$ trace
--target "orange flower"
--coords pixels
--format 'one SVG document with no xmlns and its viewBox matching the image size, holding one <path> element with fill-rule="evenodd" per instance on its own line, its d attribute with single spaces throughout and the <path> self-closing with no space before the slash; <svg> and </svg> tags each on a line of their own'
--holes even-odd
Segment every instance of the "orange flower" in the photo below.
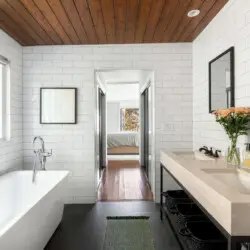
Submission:
<svg viewBox="0 0 250 250">
<path fill-rule="evenodd" d="M 235 108 L 235 113 L 249 114 L 250 113 L 250 109 L 245 107 L 237 107 L 239 108 Z"/>
<path fill-rule="evenodd" d="M 230 115 L 231 114 L 250 114 L 250 109 L 246 107 L 235 107 L 237 108 L 231 107 L 233 108 L 223 109 L 219 109 L 212 113 L 216 116 L 226 117 Z"/>
<path fill-rule="evenodd" d="M 236 108 L 232 107 L 228 109 L 232 112 L 230 113 L 233 113 L 235 112 L 235 109 Z"/>
<path fill-rule="evenodd" d="M 229 109 L 219 109 L 217 110 L 213 113 L 217 116 L 225 117 L 229 115 L 231 112 L 231 110 Z"/>
<path fill-rule="evenodd" d="M 221 110 L 220 114 L 222 117 L 226 117 L 230 114 L 232 113 L 230 109 L 223 109 L 225 110 Z"/>
<path fill-rule="evenodd" d="M 214 113 L 218 115 L 220 115 L 221 111 L 221 109 L 217 109 Z"/>
</svg>

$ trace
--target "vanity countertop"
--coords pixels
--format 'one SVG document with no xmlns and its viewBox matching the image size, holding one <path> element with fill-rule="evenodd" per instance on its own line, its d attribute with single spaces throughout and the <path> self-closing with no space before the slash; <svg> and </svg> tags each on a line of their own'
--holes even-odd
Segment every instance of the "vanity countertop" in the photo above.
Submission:
<svg viewBox="0 0 250 250">
<path fill-rule="evenodd" d="M 231 235 L 250 235 L 250 191 L 242 185 L 238 178 L 237 170 L 232 167 L 229 167 L 223 158 L 221 158 L 210 160 L 200 160 L 191 156 L 186 152 L 175 152 L 162 151 L 161 154 L 160 160 L 162 164 L 188 191 L 227 232 Z"/>
</svg>

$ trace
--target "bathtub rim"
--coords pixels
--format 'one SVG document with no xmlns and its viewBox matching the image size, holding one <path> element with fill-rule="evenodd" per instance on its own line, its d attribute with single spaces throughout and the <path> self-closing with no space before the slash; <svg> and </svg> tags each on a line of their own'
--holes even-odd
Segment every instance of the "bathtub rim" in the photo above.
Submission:
<svg viewBox="0 0 250 250">
<path fill-rule="evenodd" d="M 53 172 L 54 173 L 59 172 L 63 175 L 58 179 L 58 181 L 53 184 L 51 188 L 47 190 L 46 191 L 43 195 L 43 196 L 39 196 L 35 201 L 30 204 L 25 211 L 22 212 L 13 218 L 4 226 L 0 230 L 0 238 L 9 230 L 26 214 L 38 203 L 42 200 L 43 197 L 44 197 L 52 190 L 56 187 L 63 181 L 67 179 L 70 173 L 70 171 L 64 170 L 47 170 L 45 171 L 40 171 L 43 172 L 49 172 L 49 173 Z M 5 175 L 5 177 L 8 175 L 12 175 L 17 172 L 23 173 L 27 173 L 28 172 L 32 173 L 32 171 L 28 170 L 18 170 L 10 172 L 0 176 L 0 181 Z M 32 182 L 32 179 L 29 180 Z M 40 172 L 39 170 L 38 174 Z"/>
</svg>

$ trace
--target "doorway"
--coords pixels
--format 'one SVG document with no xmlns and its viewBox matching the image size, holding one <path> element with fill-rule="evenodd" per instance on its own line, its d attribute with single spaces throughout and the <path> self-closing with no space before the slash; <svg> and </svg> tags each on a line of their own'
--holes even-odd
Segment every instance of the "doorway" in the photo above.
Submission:
<svg viewBox="0 0 250 250">
<path fill-rule="evenodd" d="M 150 115 L 150 85 L 147 83 L 147 86 L 141 94 L 141 88 L 148 82 L 149 75 L 149 71 L 135 70 L 105 70 L 96 72 L 99 85 L 104 86 L 105 91 L 98 91 L 99 107 L 98 125 L 99 131 L 99 146 L 98 150 L 99 154 L 99 174 L 100 180 L 98 188 L 98 201 L 146 200 L 153 200 L 153 196 L 149 179 L 151 171 L 150 154 L 150 119 L 153 119 Z"/>
</svg>

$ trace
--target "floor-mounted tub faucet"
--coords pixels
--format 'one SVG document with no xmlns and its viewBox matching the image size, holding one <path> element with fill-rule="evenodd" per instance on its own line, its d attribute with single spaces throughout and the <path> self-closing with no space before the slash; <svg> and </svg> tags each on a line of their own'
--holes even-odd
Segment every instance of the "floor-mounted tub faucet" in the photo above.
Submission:
<svg viewBox="0 0 250 250">
<path fill-rule="evenodd" d="M 32 182 L 35 182 L 36 175 L 37 169 L 37 157 L 40 163 L 40 169 L 42 170 L 46 170 L 45 166 L 47 157 L 50 157 L 52 154 L 52 148 L 49 153 L 48 150 L 46 153 L 45 148 L 45 147 L 43 138 L 40 136 L 35 136 L 33 140 L 33 150 L 35 155 L 33 169 L 33 173 Z M 36 148 L 36 141 L 39 141 L 40 143 L 40 147 Z"/>
</svg>

